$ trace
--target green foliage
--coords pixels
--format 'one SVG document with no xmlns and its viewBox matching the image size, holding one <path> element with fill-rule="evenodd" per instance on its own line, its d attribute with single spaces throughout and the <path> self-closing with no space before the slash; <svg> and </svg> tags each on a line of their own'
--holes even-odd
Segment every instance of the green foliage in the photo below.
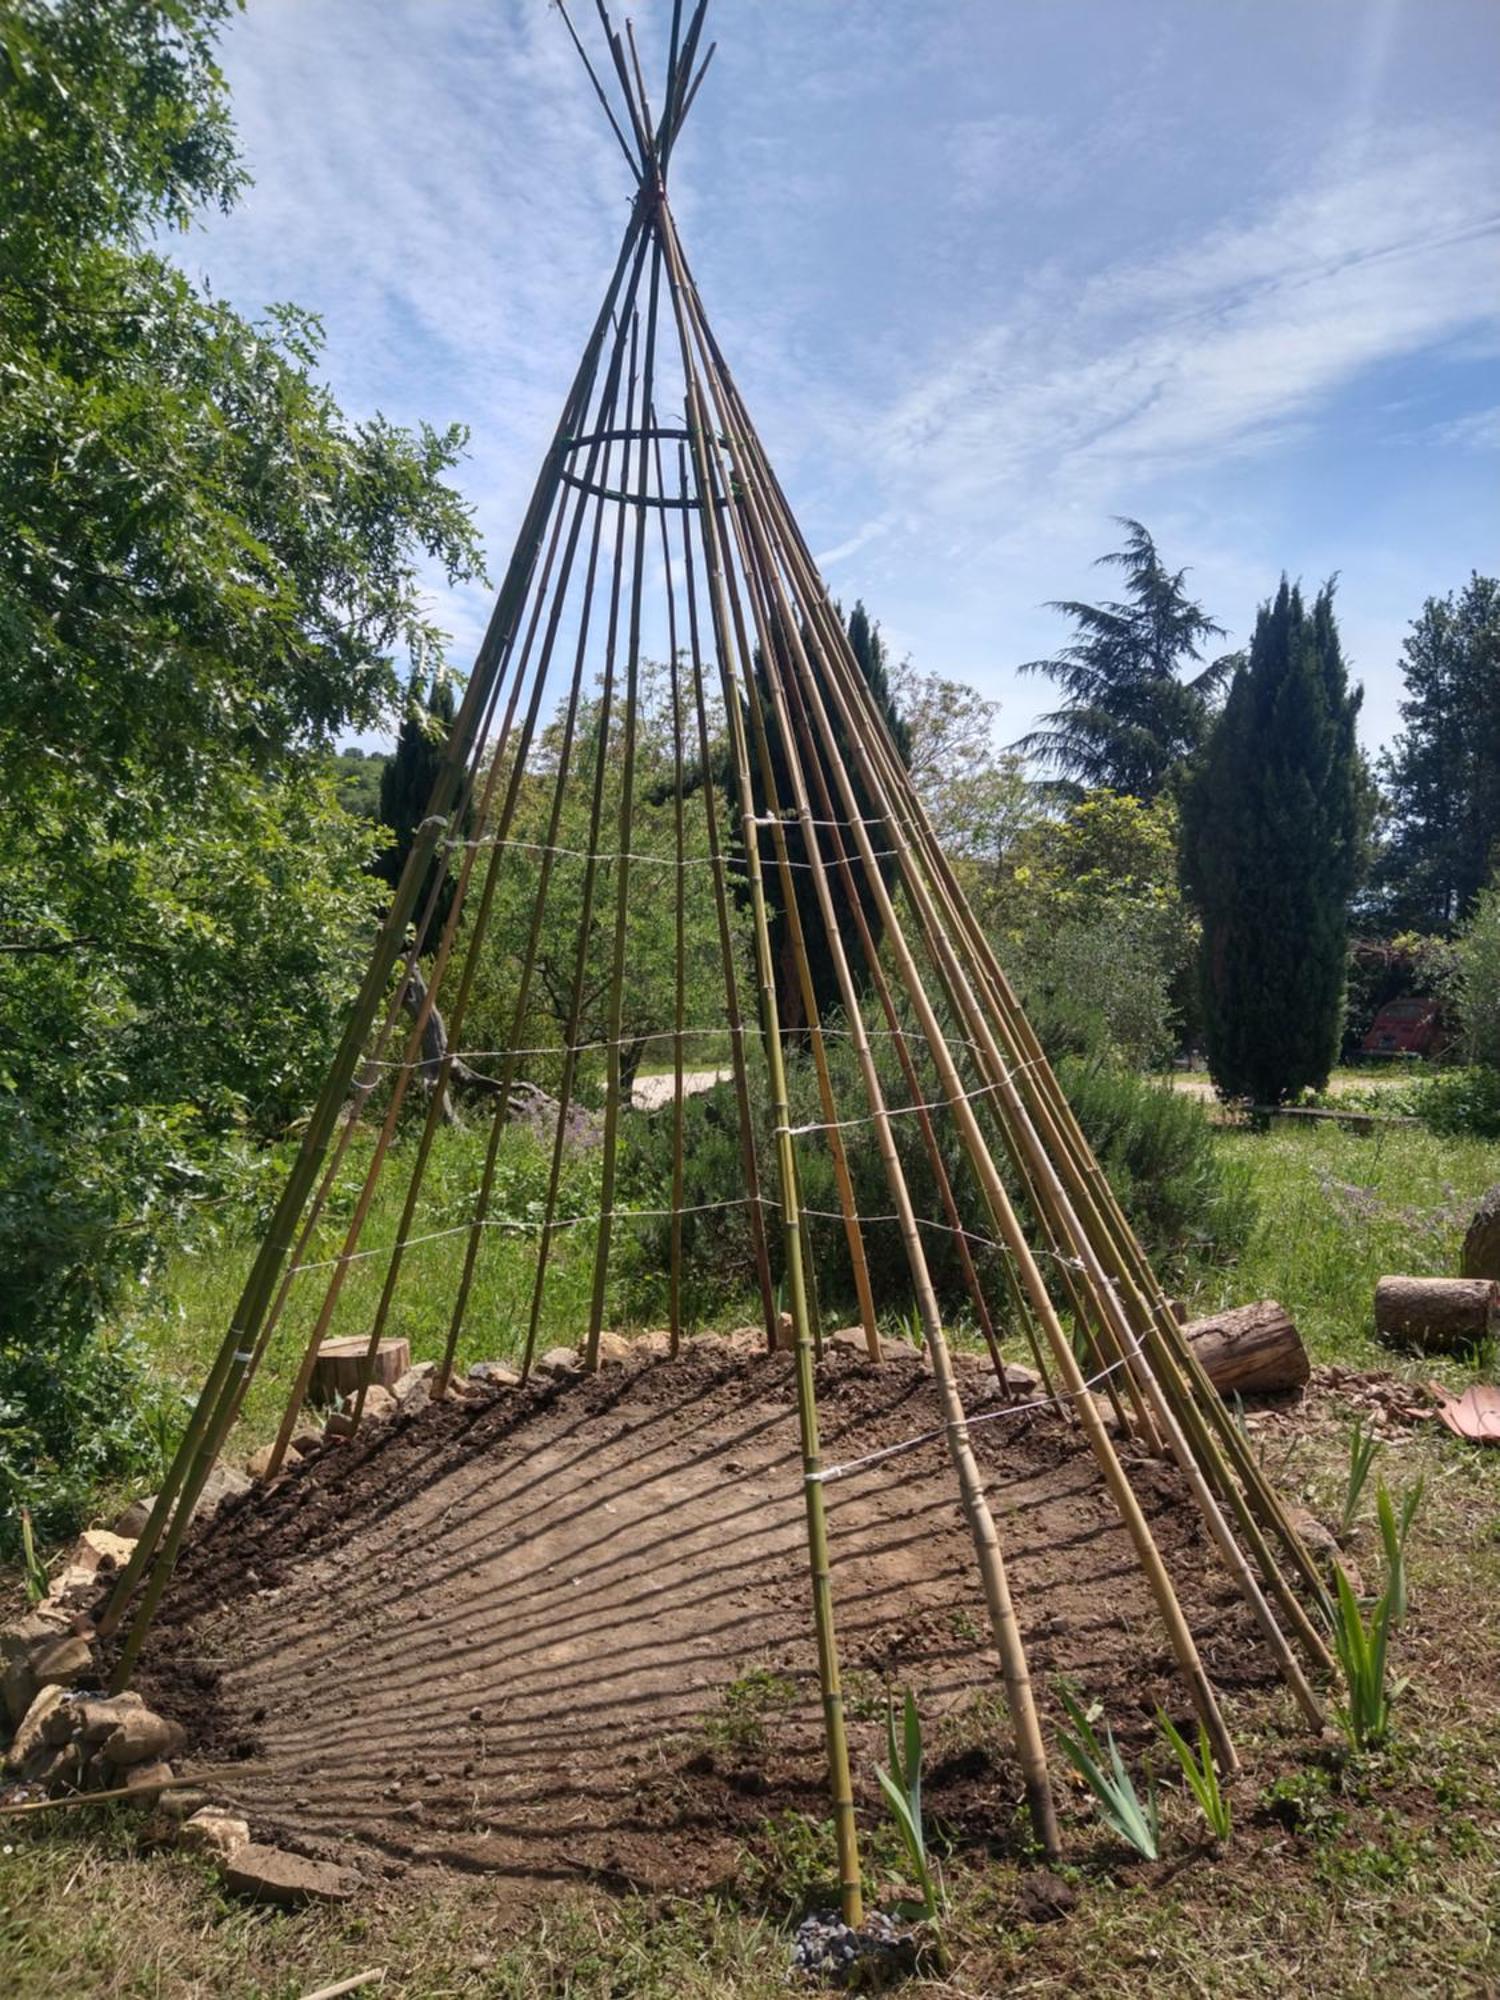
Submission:
<svg viewBox="0 0 1500 2000">
<path fill-rule="evenodd" d="M 7 1503 L 30 1496 L 40 1533 L 66 1526 L 93 1479 L 150 1465 L 157 1432 L 129 1345 L 95 1342 L 95 1323 L 124 1300 L 186 1214 L 217 1191 L 222 1134 L 276 1131 L 303 1110 L 368 935 L 374 890 L 363 868 L 376 843 L 339 808 L 327 767 L 333 732 L 377 726 L 397 694 L 396 652 L 431 659 L 441 639 L 424 614 L 421 580 L 430 563 L 455 580 L 478 567 L 468 512 L 445 480 L 463 435 L 347 421 L 318 379 L 318 323 L 290 306 L 248 323 L 144 246 L 150 228 L 232 200 L 242 180 L 212 46 L 228 0 L 13 0 L 0 21 L 0 230 L 8 254 L 0 311 L 7 394 L 0 401 L 0 788 L 9 809 L 0 880 L 6 927 L 0 966 L 0 1405 Z"/>
<path fill-rule="evenodd" d="M 1472 1065 L 1441 1071 L 1420 1083 L 1412 1097 L 1413 1109 L 1435 1133 L 1454 1137 L 1467 1136 L 1489 1140 L 1500 1138 L 1500 1068 Z"/>
<path fill-rule="evenodd" d="M 1403 1495 L 1398 1509 L 1383 1481 L 1377 1487 L 1377 1517 L 1386 1567 L 1387 1593 L 1391 1601 L 1391 1620 L 1396 1626 L 1404 1622 L 1407 1612 L 1407 1578 L 1405 1558 L 1406 1543 L 1413 1520 L 1422 1500 L 1425 1481 L 1421 1477 Z"/>
<path fill-rule="evenodd" d="M 1222 684 L 1234 662 L 1226 656 L 1192 675 L 1186 670 L 1202 661 L 1201 643 L 1223 631 L 1184 590 L 1185 571 L 1167 570 L 1149 533 L 1138 521 L 1124 519 L 1126 546 L 1098 560 L 1125 572 L 1126 599 L 1098 604 L 1067 600 L 1048 607 L 1073 620 L 1078 636 L 1052 658 L 1025 663 L 1019 671 L 1041 674 L 1061 687 L 1066 701 L 1015 746 L 1057 776 L 1064 791 L 1103 788 L 1150 802 L 1175 783 L 1204 740 Z"/>
<path fill-rule="evenodd" d="M 944 1907 L 940 1872 L 928 1852 L 923 1820 L 922 1797 L 922 1770 L 923 1748 L 920 1719 L 913 1693 L 908 1688 L 904 1698 L 902 1735 L 898 1741 L 894 1697 L 887 1697 L 887 1731 L 888 1767 L 877 1766 L 876 1776 L 900 1836 L 905 1853 L 921 1893 L 921 1910 L 927 1921 L 935 1921 Z"/>
<path fill-rule="evenodd" d="M 1223 1790 L 1214 1761 L 1207 1729 L 1200 1717 L 1198 1724 L 1198 1743 L 1196 1752 L 1163 1710 L 1158 1710 L 1158 1723 L 1176 1756 L 1185 1779 L 1200 1808 L 1213 1840 L 1221 1844 L 1228 1841 L 1231 1831 L 1231 1805 Z"/>
<path fill-rule="evenodd" d="M 1066 1687 L 1059 1694 L 1073 1726 L 1073 1732 L 1058 1729 L 1058 1741 L 1066 1757 L 1087 1786 L 1105 1823 L 1146 1861 L 1155 1861 L 1159 1853 L 1159 1821 L 1154 1784 L 1148 1779 L 1147 1799 L 1143 1805 L 1120 1755 L 1111 1731 L 1106 1724 L 1104 1746 L 1100 1743 L 1088 1714 Z"/>
<path fill-rule="evenodd" d="M 1226 704 L 1183 801 L 1184 877 L 1203 922 L 1200 968 L 1210 1069 L 1221 1092 L 1273 1104 L 1325 1083 L 1339 1049 L 1344 1010 L 1348 905 L 1361 876 L 1370 802 L 1367 776 L 1354 731 L 1361 693 L 1349 689 L 1333 611 L 1333 586 L 1324 586 L 1308 612 L 1299 590 L 1283 582 L 1274 601 L 1261 608 L 1248 662 L 1237 669 Z"/>
<path fill-rule="evenodd" d="M 1455 943 L 1452 989 L 1460 1019 L 1465 1057 L 1470 1063 L 1500 1072 L 1500 877 L 1479 893 Z"/>
<path fill-rule="evenodd" d="M 1378 864 L 1377 885 L 1386 919 L 1399 926 L 1444 932 L 1461 919 L 1489 879 L 1500 847 L 1500 579 L 1473 574 L 1461 593 L 1428 599 L 1403 644 L 1403 729 L 1380 761 L 1389 821 L 1387 839 Z"/>
<path fill-rule="evenodd" d="M 768 1746 L 767 1717 L 783 1711 L 795 1700 L 796 1686 L 787 1676 L 771 1668 L 758 1667 L 739 1675 L 724 1691 L 718 1711 L 704 1727 L 711 1743 L 739 1758 L 763 1756 Z"/>
<path fill-rule="evenodd" d="M 1357 1419 L 1351 1429 L 1349 1445 L 1349 1458 L 1344 1496 L 1340 1513 L 1339 1536 L 1347 1535 L 1353 1526 L 1359 1503 L 1375 1457 L 1382 1448 L 1381 1440 L 1370 1430 L 1366 1429 L 1362 1419 Z"/>
<path fill-rule="evenodd" d="M 1161 1083 L 1099 1063 L 1064 1059 L 1057 1069 L 1060 1081 L 1111 1186 L 1160 1274 L 1177 1281 L 1199 1268 L 1231 1262 L 1242 1251 L 1256 1223 L 1256 1203 L 1246 1165 L 1226 1155 L 1201 1104 Z"/>
<path fill-rule="evenodd" d="M 22 1567 L 27 1601 L 33 1607 L 46 1596 L 49 1582 L 47 1572 L 37 1555 L 30 1509 L 23 1505 L 19 1510 Z"/>
<path fill-rule="evenodd" d="M 1335 1714 L 1355 1750 L 1379 1746 L 1389 1734 L 1391 1691 L 1387 1683 L 1388 1650 L 1393 1608 L 1388 1592 L 1373 1607 L 1367 1623 L 1342 1565 L 1335 1568 L 1334 1649 L 1344 1680 L 1346 1698 Z"/>
</svg>

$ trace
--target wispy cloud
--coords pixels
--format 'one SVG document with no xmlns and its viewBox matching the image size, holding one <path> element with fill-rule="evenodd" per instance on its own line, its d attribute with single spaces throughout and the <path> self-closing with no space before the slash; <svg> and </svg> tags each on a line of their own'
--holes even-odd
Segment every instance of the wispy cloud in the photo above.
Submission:
<svg viewBox="0 0 1500 2000">
<path fill-rule="evenodd" d="M 1014 305 L 904 392 L 885 416 L 885 476 L 952 521 L 992 518 L 993 503 L 1021 494 L 1107 508 L 1142 483 L 1202 454 L 1255 453 L 1283 441 L 1364 370 L 1500 319 L 1500 221 L 1486 197 L 1500 168 L 1500 145 L 1411 134 L 1378 164 L 1345 170 L 1333 160 L 1318 184 L 1269 201 L 1261 214 L 1218 227 L 1158 258 L 1080 275 L 1055 267 L 1024 286 Z"/>
<path fill-rule="evenodd" d="M 1484 409 L 1435 427 L 1434 435 L 1438 442 L 1476 451 L 1500 451 L 1500 404 Z"/>
</svg>

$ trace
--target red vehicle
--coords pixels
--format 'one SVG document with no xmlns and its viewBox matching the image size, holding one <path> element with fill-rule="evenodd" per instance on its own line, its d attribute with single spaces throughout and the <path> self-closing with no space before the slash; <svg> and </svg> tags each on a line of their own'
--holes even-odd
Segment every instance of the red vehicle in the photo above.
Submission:
<svg viewBox="0 0 1500 2000">
<path fill-rule="evenodd" d="M 1362 1054 L 1378 1056 L 1413 1055 L 1430 1056 L 1439 1053 L 1444 1040 L 1440 1002 L 1430 997 L 1406 997 L 1394 1000 L 1381 1007 L 1360 1045 Z"/>
</svg>

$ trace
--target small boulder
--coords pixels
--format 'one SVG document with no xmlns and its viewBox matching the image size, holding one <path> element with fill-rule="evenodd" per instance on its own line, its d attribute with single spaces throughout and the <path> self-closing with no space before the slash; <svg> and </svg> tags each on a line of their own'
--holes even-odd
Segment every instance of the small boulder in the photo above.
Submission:
<svg viewBox="0 0 1500 2000">
<path fill-rule="evenodd" d="M 546 1351 L 536 1363 L 537 1371 L 545 1375 L 561 1378 L 579 1374 L 583 1367 L 583 1359 L 578 1350 L 570 1347 L 559 1346 Z"/>
<path fill-rule="evenodd" d="M 380 1384 L 371 1384 L 366 1393 L 363 1415 L 366 1421 L 382 1421 L 395 1414 L 399 1406 L 391 1390 Z"/>
<path fill-rule="evenodd" d="M 239 1468 L 220 1461 L 210 1470 L 194 1509 L 194 1518 L 211 1513 L 226 1499 L 248 1493 L 254 1484 L 248 1474 Z"/>
<path fill-rule="evenodd" d="M 1467 1278 L 1500 1280 L 1500 1184 L 1496 1184 L 1483 1195 L 1465 1235 L 1461 1259 L 1461 1275 Z"/>
<path fill-rule="evenodd" d="M 263 1481 L 269 1476 L 275 1449 L 274 1444 L 266 1444 L 251 1454 L 246 1463 L 246 1470 L 252 1480 Z"/>
<path fill-rule="evenodd" d="M 102 1744 L 134 1713 L 145 1711 L 140 1695 L 128 1691 L 114 1696 L 87 1696 L 75 1703 L 76 1733 L 80 1741 L 92 1747 Z"/>
<path fill-rule="evenodd" d="M 502 1388 L 518 1386 L 520 1379 L 519 1371 L 502 1361 L 481 1361 L 471 1365 L 468 1371 L 468 1379 L 474 1382 Z"/>
<path fill-rule="evenodd" d="M 598 1358 L 601 1364 L 619 1364 L 629 1361 L 632 1355 L 633 1347 L 631 1340 L 618 1332 L 601 1329 L 598 1345 Z"/>
<path fill-rule="evenodd" d="M 322 1446 L 324 1439 L 322 1431 L 307 1430 L 296 1434 L 291 1440 L 290 1451 L 302 1458 L 309 1457 Z"/>
<path fill-rule="evenodd" d="M 1004 1389 L 1011 1395 L 1019 1397 L 1031 1397 L 1042 1389 L 1042 1380 L 1038 1372 L 1031 1368 L 1019 1364 L 1005 1363 L 1003 1367 Z"/>
<path fill-rule="evenodd" d="M 862 1325 L 852 1325 L 838 1329 L 828 1336 L 825 1345 L 847 1351 L 858 1358 L 873 1359 L 870 1353 L 870 1344 L 865 1329 Z M 877 1353 L 882 1353 L 885 1346 L 877 1334 Z"/>
<path fill-rule="evenodd" d="M 71 1564 L 52 1578 L 47 1590 L 47 1602 L 71 1612 L 98 1593 L 101 1581 L 93 1568 Z"/>
<path fill-rule="evenodd" d="M 425 1407 L 431 1400 L 430 1381 L 435 1372 L 435 1363 L 418 1363 L 405 1372 L 392 1387 L 391 1393 L 398 1408 L 404 1412 L 413 1413 Z"/>
<path fill-rule="evenodd" d="M 793 1317 L 790 1313 L 783 1311 L 778 1314 L 776 1325 L 776 1349 L 786 1351 L 794 1349 L 796 1344 L 796 1332 Z"/>
<path fill-rule="evenodd" d="M 238 1848 L 224 1866 L 224 1880 L 230 1890 L 253 1899 L 293 1908 L 313 1902 L 341 1903 L 352 1899 L 357 1889 L 356 1879 L 346 1870 L 255 1842 Z"/>
<path fill-rule="evenodd" d="M 175 1824 L 181 1824 L 201 1810 L 214 1804 L 209 1794 L 201 1788 L 187 1785 L 178 1785 L 163 1791 L 157 1801 L 157 1811 Z"/>
<path fill-rule="evenodd" d="M 171 1787 L 175 1779 L 171 1765 L 159 1760 L 131 1765 L 120 1772 L 117 1781 L 132 1792 L 146 1794 L 159 1793 Z"/>
<path fill-rule="evenodd" d="M 185 1740 L 181 1726 L 143 1707 L 127 1712 L 100 1748 L 105 1761 L 117 1768 L 158 1761 L 175 1753 Z"/>
<path fill-rule="evenodd" d="M 117 1519 L 114 1525 L 114 1533 L 122 1538 L 138 1539 L 147 1526 L 158 1496 L 146 1495 L 132 1502 Z"/>
<path fill-rule="evenodd" d="M 41 1688 L 24 1715 L 11 1743 L 7 1763 L 18 1770 L 40 1751 L 49 1748 L 45 1732 L 48 1720 L 63 1703 L 63 1688 L 57 1685 L 48 1685 Z"/>
<path fill-rule="evenodd" d="M 177 1842 L 183 1849 L 227 1862 L 250 1843 L 249 1825 L 245 1820 L 221 1808 L 206 1806 L 196 1811 L 180 1825 L 177 1834 Z"/>
<path fill-rule="evenodd" d="M 65 1636 L 52 1641 L 33 1656 L 33 1666 L 39 1688 L 50 1684 L 71 1685 L 92 1667 L 92 1653 L 88 1641 L 79 1636 Z"/>
<path fill-rule="evenodd" d="M 68 1560 L 70 1566 L 104 1574 L 108 1574 L 126 1567 L 135 1549 L 137 1539 L 99 1528 L 93 1528 L 83 1532 L 69 1549 Z"/>
<path fill-rule="evenodd" d="M 354 1413 L 352 1409 L 331 1412 L 325 1423 L 325 1436 L 333 1438 L 347 1439 L 355 1435 L 356 1429 Z"/>
</svg>

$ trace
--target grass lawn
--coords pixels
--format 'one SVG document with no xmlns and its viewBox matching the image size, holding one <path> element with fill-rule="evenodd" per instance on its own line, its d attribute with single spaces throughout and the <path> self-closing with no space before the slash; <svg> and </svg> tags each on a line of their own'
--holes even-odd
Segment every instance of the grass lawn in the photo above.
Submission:
<svg viewBox="0 0 1500 2000">
<path fill-rule="evenodd" d="M 1314 1746 L 1265 1702 L 1230 1707 L 1247 1772 L 1233 1790 L 1235 1833 L 1222 1856 L 1208 1852 L 1176 1778 L 1163 1784 L 1164 1858 L 1152 1867 L 1128 1859 L 1062 1779 L 1072 1912 L 1058 1922 L 1034 1922 L 1023 1899 L 1024 1858 L 1006 1827 L 987 1866 L 951 1868 L 946 1971 L 905 1988 L 914 1996 L 1144 1992 L 1157 1996 L 1500 1995 L 1500 1452 L 1482 1453 L 1431 1427 L 1391 1430 L 1375 1467 L 1398 1494 L 1422 1476 L 1426 1488 L 1411 1547 L 1412 1610 L 1394 1664 L 1408 1679 L 1390 1745 L 1352 1760 L 1332 1734 Z M 539 1889 L 530 1917 L 501 1916 L 476 1875 L 395 1880 L 350 1911 L 266 1915 L 227 1900 L 203 1866 L 177 1853 L 142 1857 L 140 1821 L 106 1807 L 0 1826 L 0 1993 L 27 2000 L 74 1994 L 116 2000 L 290 2000 L 374 1965 L 390 1969 L 384 1991 L 412 2000 L 701 1995 L 763 2000 L 788 1992 L 789 1932 L 809 1900 L 823 1897 L 828 1842 L 817 1823 L 767 1824 L 716 1897 L 685 1902 Z M 1375 1346 L 1369 1330 L 1373 1284 L 1385 1272 L 1450 1272 L 1472 1199 L 1500 1175 L 1500 1148 L 1399 1126 L 1365 1136 L 1325 1125 L 1222 1132 L 1216 1143 L 1250 1173 L 1261 1206 L 1257 1227 L 1237 1267 L 1200 1278 L 1192 1309 L 1274 1295 L 1290 1308 L 1318 1361 L 1458 1377 L 1459 1370 L 1404 1363 Z M 144 1329 L 163 1365 L 191 1385 L 220 1331 L 247 1247 L 231 1235 L 178 1260 Z M 1326 1518 L 1336 1516 L 1356 1404 L 1324 1388 L 1295 1416 L 1251 1417 L 1252 1434 L 1282 1489 Z M 453 1248 L 443 1238 L 402 1297 L 400 1326 L 421 1353 L 441 1339 Z M 472 1352 L 501 1353 L 518 1320 L 529 1250 L 495 1256 Z M 565 1252 L 543 1339 L 576 1339 L 588 1260 L 583 1246 Z M 891 1840 L 865 1829 L 871 1892 L 889 1898 L 898 1877 Z M 460 1135 L 437 1200 L 459 1212 L 473 1163 Z M 1380 1574 L 1368 1495 L 1352 1551 L 1370 1579 Z M 263 1431 L 279 1386 L 274 1376 L 250 1416 Z M 351 1315 L 369 1314 L 372 1298 L 351 1286 Z"/>
</svg>

